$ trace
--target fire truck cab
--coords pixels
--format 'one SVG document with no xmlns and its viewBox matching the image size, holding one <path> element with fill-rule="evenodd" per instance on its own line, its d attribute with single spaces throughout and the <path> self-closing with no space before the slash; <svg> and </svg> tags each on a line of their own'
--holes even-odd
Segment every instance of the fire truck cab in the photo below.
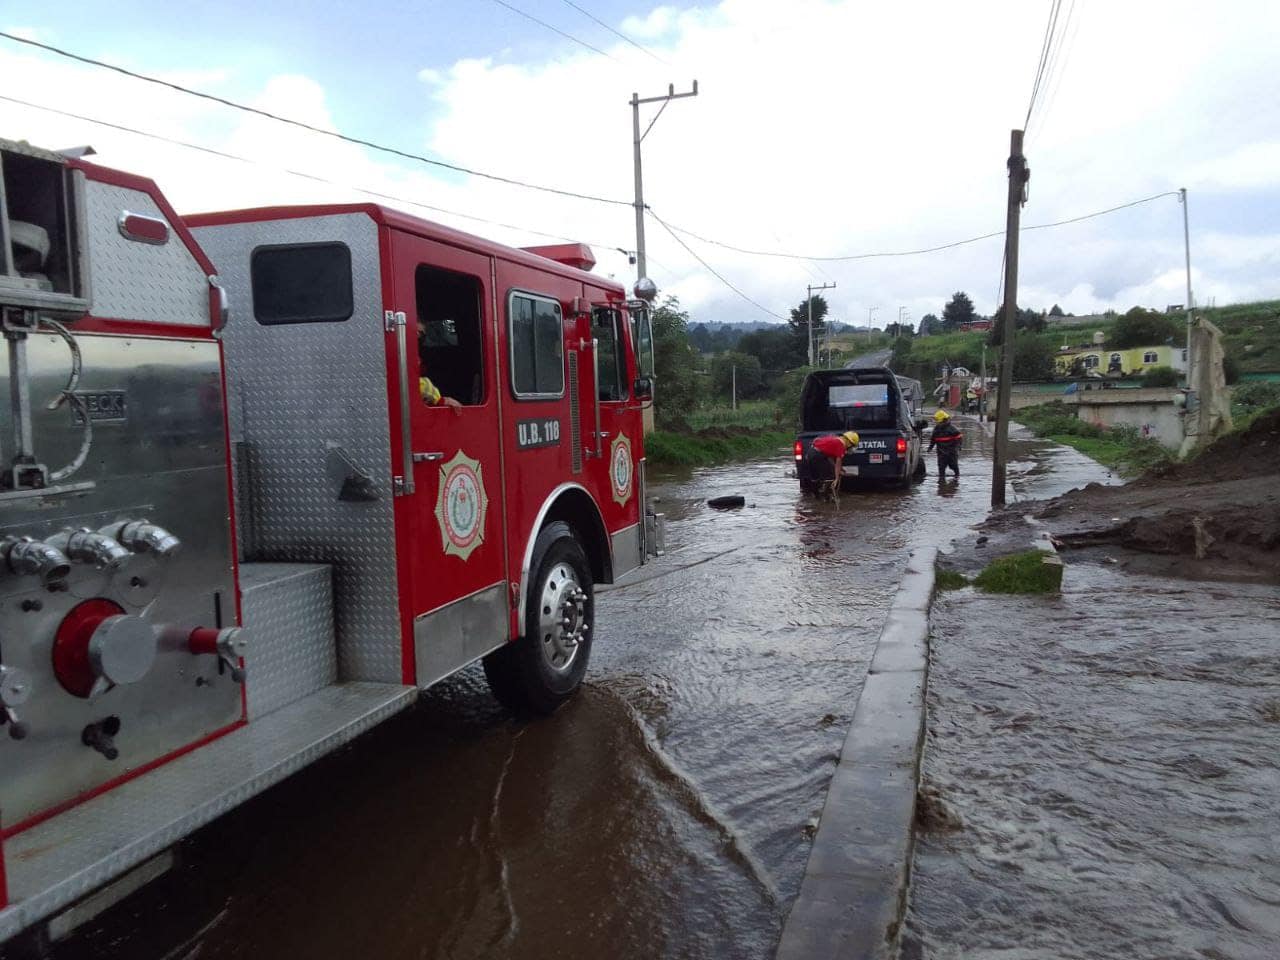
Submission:
<svg viewBox="0 0 1280 960">
<path fill-rule="evenodd" d="M 178 218 L 153 182 L 19 143 L 0 141 L 0 309 L 8 359 L 0 398 L 0 551 L 0 940 L 65 909 L 232 807 L 411 703 L 417 692 L 480 659 L 497 698 L 515 708 L 549 713 L 580 686 L 594 633 L 594 584 L 612 582 L 661 550 L 662 518 L 646 508 L 642 413 L 652 394 L 652 341 L 645 304 L 592 272 L 591 250 L 579 244 L 514 250 L 374 204 L 251 209 Z"/>
</svg>

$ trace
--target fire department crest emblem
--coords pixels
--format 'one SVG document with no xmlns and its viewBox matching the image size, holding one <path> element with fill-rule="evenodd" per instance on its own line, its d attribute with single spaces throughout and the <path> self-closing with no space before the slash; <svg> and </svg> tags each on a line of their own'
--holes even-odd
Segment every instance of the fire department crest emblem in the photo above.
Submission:
<svg viewBox="0 0 1280 960">
<path fill-rule="evenodd" d="M 610 478 L 613 497 L 619 504 L 625 504 L 630 499 L 634 472 L 631 445 L 625 434 L 619 434 L 611 444 L 610 457 Z"/>
<path fill-rule="evenodd" d="M 435 513 L 441 531 L 444 554 L 455 555 L 465 561 L 482 542 L 488 501 L 484 486 L 482 465 L 460 450 L 441 467 L 441 477 Z"/>
</svg>

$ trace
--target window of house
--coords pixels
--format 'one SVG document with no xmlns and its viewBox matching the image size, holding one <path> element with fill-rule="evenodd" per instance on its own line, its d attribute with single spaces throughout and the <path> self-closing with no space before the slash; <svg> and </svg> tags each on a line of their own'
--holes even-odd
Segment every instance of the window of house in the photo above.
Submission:
<svg viewBox="0 0 1280 960">
<path fill-rule="evenodd" d="M 1091 354 L 1084 357 L 1082 362 L 1085 369 L 1092 369 L 1098 367 L 1100 363 L 1100 356 Z"/>
<path fill-rule="evenodd" d="M 1156 352 L 1152 351 L 1144 352 L 1143 359 L 1144 364 L 1155 364 L 1158 360 L 1158 356 Z"/>
<path fill-rule="evenodd" d="M 596 343 L 597 383 L 598 393 L 600 401 L 621 401 L 627 398 L 625 355 L 622 348 L 621 325 L 621 316 L 618 310 L 597 307 L 592 314 L 592 336 Z"/>
<path fill-rule="evenodd" d="M 251 254 L 251 281 L 254 316 L 258 323 L 265 325 L 345 321 L 354 314 L 350 249 L 342 242 L 260 246 Z"/>
<path fill-rule="evenodd" d="M 483 370 L 482 302 L 482 286 L 480 278 L 423 264 L 415 272 L 416 325 L 421 377 L 428 378 L 443 396 L 451 397 L 464 405 L 480 405 L 486 400 Z"/>
<path fill-rule="evenodd" d="M 564 392 L 563 322 L 561 307 L 557 300 L 526 293 L 511 293 L 508 314 L 513 389 L 517 397 L 523 399 L 545 399 L 562 397 Z"/>
</svg>

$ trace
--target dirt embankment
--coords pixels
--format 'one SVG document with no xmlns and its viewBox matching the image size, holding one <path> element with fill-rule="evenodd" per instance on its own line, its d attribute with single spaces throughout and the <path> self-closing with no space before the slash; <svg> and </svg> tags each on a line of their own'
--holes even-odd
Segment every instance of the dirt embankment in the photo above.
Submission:
<svg viewBox="0 0 1280 960">
<path fill-rule="evenodd" d="M 1043 520 L 1067 548 L 1124 547 L 1160 558 L 1138 564 L 1146 568 L 1212 579 L 1242 579 L 1274 581 L 1280 578 L 1280 409 L 1256 420 L 1247 430 L 1219 439 L 1193 460 L 1153 471 L 1122 487 L 1106 487 L 1094 484 L 1050 501 L 1031 505 L 1030 514 Z"/>
</svg>

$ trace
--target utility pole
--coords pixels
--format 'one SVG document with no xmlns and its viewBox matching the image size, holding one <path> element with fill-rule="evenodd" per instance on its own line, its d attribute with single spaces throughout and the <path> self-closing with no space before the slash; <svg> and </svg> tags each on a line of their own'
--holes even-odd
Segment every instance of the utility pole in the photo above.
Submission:
<svg viewBox="0 0 1280 960">
<path fill-rule="evenodd" d="M 736 364 L 731 365 L 731 409 L 736 411 L 737 407 L 736 402 Z"/>
<path fill-rule="evenodd" d="M 825 283 L 816 287 L 808 284 L 807 289 L 808 333 L 808 365 L 811 367 L 815 366 L 813 328 L 813 295 L 815 291 L 821 291 L 827 289 L 834 289 L 837 283 L 833 282 L 829 284 Z"/>
<path fill-rule="evenodd" d="M 1192 387 L 1191 375 L 1193 310 L 1189 245 L 1189 228 L 1187 198 L 1187 188 L 1179 188 L 1179 198 L 1183 209 L 1184 229 L 1184 245 L 1186 269 L 1186 380 L 1188 389 Z"/>
<path fill-rule="evenodd" d="M 637 280 L 647 277 L 644 226 L 644 206 L 642 182 L 641 144 L 670 100 L 696 96 L 698 92 L 697 80 L 693 80 L 691 92 L 676 94 L 673 84 L 669 84 L 668 94 L 649 98 L 641 98 L 635 92 L 630 102 L 633 112 L 633 136 L 636 228 L 637 246 L 636 254 Z M 661 101 L 663 105 L 643 133 L 640 132 L 639 105 Z"/>
<path fill-rule="evenodd" d="M 979 395 L 979 419 L 980 423 L 986 421 L 987 397 L 987 379 L 986 356 L 987 349 L 985 341 L 982 346 L 980 378 L 981 378 L 981 389 Z"/>
<path fill-rule="evenodd" d="M 872 316 L 874 312 L 878 311 L 878 306 L 874 307 L 868 307 L 868 316 L 867 331 L 869 337 L 871 332 Z"/>
<path fill-rule="evenodd" d="M 1007 162 L 1008 172 L 1008 186 L 1004 291 L 1004 316 L 992 482 L 991 501 L 993 507 L 1005 506 L 1006 500 L 1006 474 L 1008 443 L 1008 422 L 1010 411 L 1013 374 L 1013 346 L 1015 329 L 1020 218 L 1021 208 L 1026 198 L 1026 187 L 1030 174 L 1023 152 L 1023 130 L 1011 130 L 1010 155 Z"/>
</svg>

